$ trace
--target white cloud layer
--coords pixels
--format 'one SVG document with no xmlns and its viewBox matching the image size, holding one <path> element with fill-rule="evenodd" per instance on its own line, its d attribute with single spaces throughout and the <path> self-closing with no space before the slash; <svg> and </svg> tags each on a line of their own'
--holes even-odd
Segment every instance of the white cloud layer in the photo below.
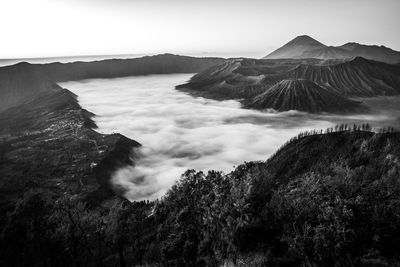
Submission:
<svg viewBox="0 0 400 267">
<path fill-rule="evenodd" d="M 161 197 L 166 191 L 180 176 L 186 169 L 194 169 L 206 171 L 212 169 L 227 172 L 245 161 L 264 160 L 290 138 L 305 130 L 314 129 L 323 129 L 344 120 L 357 121 L 388 121 L 388 114 L 339 117 L 341 116 L 314 116 L 298 112 L 270 113 L 241 109 L 238 101 L 217 101 L 194 97 L 176 90 L 173 87 L 186 81 L 192 76 L 188 74 L 175 74 L 171 75 L 155 75 L 110 79 L 99 79 L 62 83 L 61 85 L 77 94 L 83 107 L 96 114 L 95 120 L 99 128 L 99 132 L 106 133 L 118 132 L 139 142 L 144 146 L 139 150 L 142 155 L 135 167 L 127 167 L 117 171 L 113 178 L 114 183 L 127 189 L 126 197 L 133 200 Z"/>
</svg>

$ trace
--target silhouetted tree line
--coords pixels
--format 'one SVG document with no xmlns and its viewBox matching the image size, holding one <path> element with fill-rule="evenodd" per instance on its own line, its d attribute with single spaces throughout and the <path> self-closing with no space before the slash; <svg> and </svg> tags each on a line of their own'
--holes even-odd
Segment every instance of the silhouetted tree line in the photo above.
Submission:
<svg viewBox="0 0 400 267">
<path fill-rule="evenodd" d="M 326 128 L 325 130 L 320 129 L 320 130 L 313 129 L 313 130 L 301 132 L 297 135 L 291 138 L 282 145 L 272 156 L 274 156 L 281 151 L 281 149 L 285 147 L 294 142 L 295 142 L 304 137 L 318 135 L 334 133 L 347 132 L 372 132 L 372 128 L 369 123 L 357 124 L 353 124 L 353 125 L 342 123 L 344 124 L 338 124 L 333 127 Z M 391 126 L 389 126 L 385 127 L 378 128 L 375 130 L 379 133 L 392 133 L 397 132 L 395 128 Z"/>
<path fill-rule="evenodd" d="M 132 202 L 119 198 L 104 202 L 101 206 L 89 206 L 80 197 L 67 194 L 57 199 L 48 191 L 35 190 L 25 193 L 8 216 L 1 233 L 0 266 L 220 266 L 224 264 L 235 266 L 393 266 L 400 263 L 400 163 L 400 143 L 397 135 L 386 143 L 386 155 L 375 153 L 380 143 L 364 145 L 369 139 L 354 142 L 354 147 L 366 147 L 362 149 L 349 149 L 349 154 L 339 160 L 328 162 L 315 162 L 310 170 L 294 176 L 288 181 L 283 181 L 279 173 L 273 175 L 272 170 L 261 163 L 250 162 L 241 165 L 228 175 L 214 171 L 206 173 L 188 169 L 161 200 Z M 370 129 L 368 125 L 357 127 L 341 126 L 330 128 L 334 131 L 364 131 Z M 298 139 L 321 131 L 303 133 Z M 303 153 L 311 153 L 315 147 Z M 287 160 L 281 157 L 283 164 Z M 295 168 L 289 164 L 287 168 Z"/>
</svg>

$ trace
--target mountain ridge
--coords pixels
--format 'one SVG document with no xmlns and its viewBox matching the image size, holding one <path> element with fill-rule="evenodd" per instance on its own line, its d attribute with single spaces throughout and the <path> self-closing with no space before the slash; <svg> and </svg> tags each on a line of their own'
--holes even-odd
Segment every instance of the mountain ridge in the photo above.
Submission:
<svg viewBox="0 0 400 267">
<path fill-rule="evenodd" d="M 208 68 L 213 65 L 223 62 L 223 58 L 199 58 L 169 54 L 160 55 L 129 59 L 111 59 L 89 62 L 81 62 L 63 63 L 31 64 L 26 62 L 22 62 L 8 66 L 0 67 L 0 111 L 20 104 L 33 98 L 41 93 L 51 91 L 55 83 L 60 82 L 86 79 L 93 78 L 111 78 L 140 75 L 155 74 L 182 73 L 192 73 L 201 71 Z"/>
<path fill-rule="evenodd" d="M 355 42 L 349 42 L 339 46 L 327 46 L 312 38 L 306 35 L 302 35 L 296 37 L 281 47 L 263 57 L 263 59 L 272 59 L 295 58 L 307 58 L 330 59 L 347 59 L 358 56 L 373 60 L 380 61 L 391 64 L 396 64 L 400 62 L 400 52 L 381 45 L 382 46 L 374 45 L 366 45 Z"/>
</svg>

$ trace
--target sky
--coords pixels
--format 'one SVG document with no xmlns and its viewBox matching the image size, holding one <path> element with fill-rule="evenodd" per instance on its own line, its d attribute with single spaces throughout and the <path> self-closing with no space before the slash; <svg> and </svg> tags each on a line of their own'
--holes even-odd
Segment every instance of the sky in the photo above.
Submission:
<svg viewBox="0 0 400 267">
<path fill-rule="evenodd" d="M 230 56 L 262 57 L 299 35 L 307 34 L 327 45 L 340 45 L 350 41 L 368 44 L 384 45 L 395 50 L 400 50 L 400 17 L 398 13 L 400 6 L 399 0 L 265 0 L 56 0 L 0 0 L 0 21 L 1 29 L 0 58 L 23 58 L 89 55 L 138 54 L 152 54 L 165 53 Z"/>
</svg>

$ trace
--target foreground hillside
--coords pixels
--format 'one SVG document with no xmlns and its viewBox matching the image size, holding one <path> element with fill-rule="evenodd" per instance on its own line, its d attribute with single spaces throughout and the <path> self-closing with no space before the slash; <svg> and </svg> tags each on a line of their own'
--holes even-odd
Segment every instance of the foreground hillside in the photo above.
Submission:
<svg viewBox="0 0 400 267">
<path fill-rule="evenodd" d="M 122 166 L 133 163 L 131 159 L 132 149 L 140 144 L 119 134 L 107 135 L 100 134 L 93 130 L 96 126 L 91 118 L 93 114 L 81 108 L 77 101 L 76 96 L 69 91 L 58 87 L 51 92 L 45 93 L 21 106 L 8 109 L 0 114 L 0 171 L 1 175 L 0 184 L 0 226 L 4 221 L 6 212 L 13 208 L 17 199 L 30 189 L 46 189 L 58 196 L 65 194 L 79 195 L 81 197 L 92 197 L 102 199 L 106 199 L 114 195 L 110 181 L 112 172 Z"/>
<path fill-rule="evenodd" d="M 146 264 L 152 266 L 219 266 L 223 264 L 234 266 L 398 266 L 400 262 L 400 147 L 400 134 L 389 129 L 383 133 L 370 133 L 368 125 L 354 126 L 342 125 L 325 131 L 301 134 L 291 140 L 265 162 L 251 162 L 243 164 L 227 175 L 214 171 L 206 174 L 192 170 L 187 171 L 162 199 L 154 202 L 129 202 L 117 199 L 111 205 L 89 209 L 83 202 L 67 194 L 61 198 L 45 192 L 28 192 L 20 200 L 15 209 L 8 217 L 2 235 L 2 261 L 6 263 L 40 265 L 56 263 L 60 266 L 133 266 Z"/>
<path fill-rule="evenodd" d="M 270 102 L 280 102 L 270 90 L 274 91 L 278 85 L 281 89 L 282 81 L 295 79 L 308 80 L 309 85 L 314 84 L 310 90 L 317 87 L 325 88 L 331 94 L 341 95 L 336 98 L 335 109 L 329 109 L 329 112 L 342 113 L 351 110 L 355 111 L 364 109 L 354 102 L 353 108 L 349 109 L 348 103 L 352 101 L 346 97 L 368 97 L 384 95 L 400 95 L 400 66 L 373 61 L 358 57 L 349 61 L 335 60 L 303 59 L 267 59 L 263 60 L 247 59 L 233 59 L 212 67 L 192 77 L 188 83 L 177 86 L 177 89 L 186 91 L 192 94 L 215 99 L 241 99 L 247 107 L 258 109 L 274 108 L 280 111 L 294 109 L 312 112 L 324 110 L 325 106 L 311 97 L 296 98 L 294 102 L 304 109 L 300 109 L 295 105 L 271 105 Z M 258 101 L 264 95 L 269 95 L 270 99 L 266 101 Z M 256 103 L 250 106 L 252 102 Z"/>
</svg>

